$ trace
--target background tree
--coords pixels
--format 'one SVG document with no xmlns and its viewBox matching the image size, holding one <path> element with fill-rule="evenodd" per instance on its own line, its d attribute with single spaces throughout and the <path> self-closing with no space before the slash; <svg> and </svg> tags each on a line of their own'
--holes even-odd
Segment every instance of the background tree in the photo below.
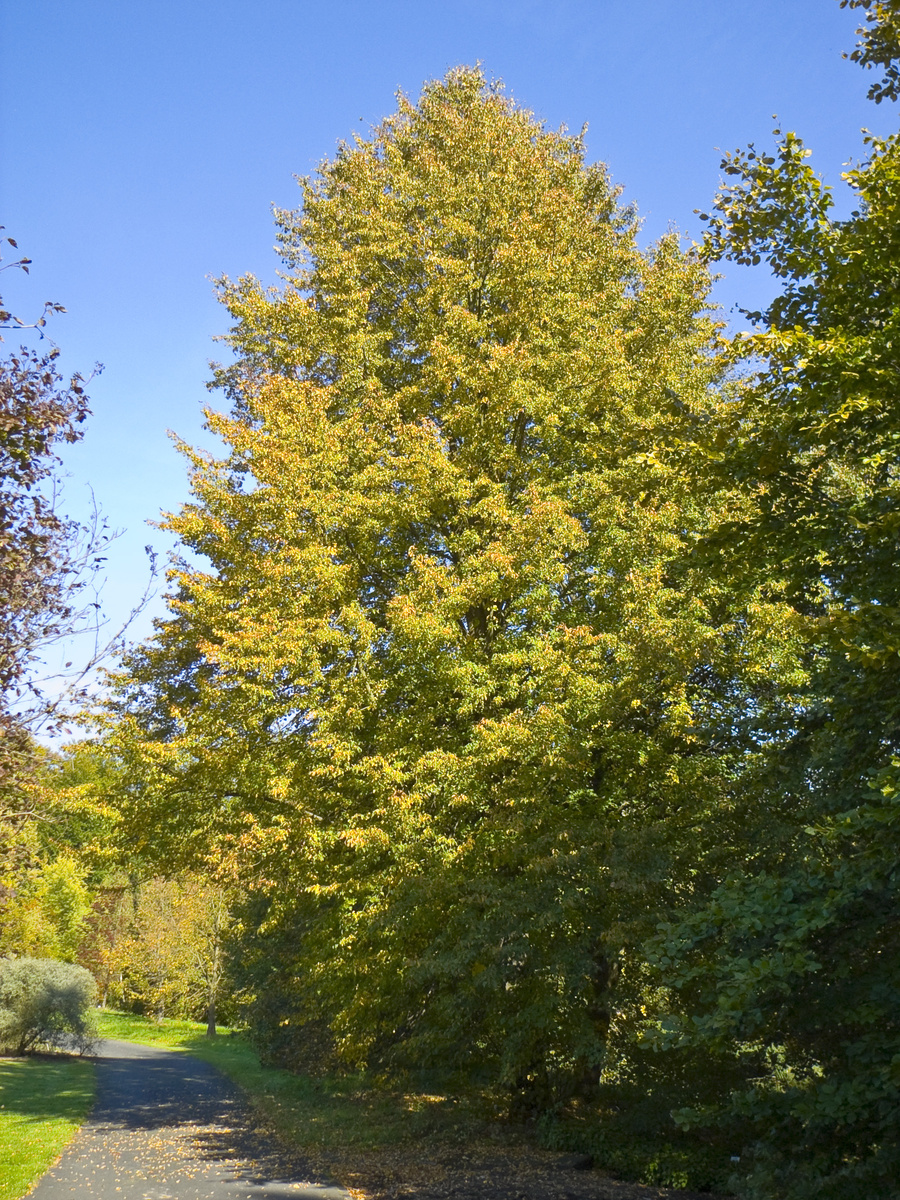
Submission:
<svg viewBox="0 0 900 1200">
<path fill-rule="evenodd" d="M 745 501 L 711 474 L 698 430 L 731 420 L 717 325 L 706 310 L 708 272 L 672 235 L 644 253 L 603 167 L 586 165 L 581 139 L 547 131 L 476 72 L 459 70 L 399 107 L 369 141 L 358 139 L 304 185 L 303 210 L 278 214 L 286 287 L 267 293 L 252 278 L 222 285 L 238 361 L 217 376 L 234 409 L 208 418 L 231 449 L 223 462 L 192 454 L 195 501 L 167 523 L 211 568 L 178 570 L 170 618 L 132 658 L 121 686 L 115 741 L 140 789 L 122 798 L 134 851 L 182 859 L 225 856 L 269 899 L 266 928 L 304 926 L 295 962 L 309 1019 L 326 1019 L 345 1058 L 399 1064 L 479 1065 L 536 1106 L 597 1083 L 618 980 L 640 930 L 753 823 L 738 799 L 764 741 L 789 722 L 781 690 L 804 679 L 793 654 L 798 620 L 757 592 L 735 599 L 693 552 L 698 540 Z"/>
<path fill-rule="evenodd" d="M 16 861 L 21 859 L 23 850 L 17 836 L 29 811 L 20 785 L 28 775 L 32 760 L 27 724 L 17 710 L 38 645 L 72 615 L 66 567 L 72 552 L 72 525 L 56 512 L 53 495 L 41 486 L 48 482 L 58 461 L 53 451 L 55 443 L 76 441 L 88 411 L 81 380 L 75 376 L 66 387 L 54 366 L 57 354 L 54 348 L 42 354 L 24 348 L 0 360 L 0 593 L 4 598 L 0 614 L 0 855 L 3 895 L 8 894 Z M 0 301 L 0 329 L 23 328 L 25 323 L 4 309 Z M 43 327 L 48 311 L 59 311 L 59 306 L 47 304 L 34 326 Z M 21 259 L 8 265 L 28 271 L 29 260 Z M 6 240 L 16 250 L 15 241 Z"/>
<path fill-rule="evenodd" d="M 736 356 L 762 367 L 747 394 L 739 433 L 724 458 L 725 471 L 744 480 L 755 501 L 749 517 L 720 532 L 715 551 L 747 566 L 815 622 L 813 701 L 797 713 L 796 732 L 778 757 L 770 791 L 782 815 L 796 803 L 799 819 L 781 823 L 783 853 L 765 871 L 727 880 L 708 906 L 669 927 L 656 949 L 656 960 L 685 1007 L 662 1027 L 663 1044 L 695 1047 L 758 1062 L 757 1079 L 714 1113 L 685 1112 L 685 1121 L 733 1121 L 751 1147 L 743 1194 L 758 1197 L 885 1197 L 895 1195 L 900 1166 L 896 1122 L 900 1093 L 898 866 L 900 862 L 900 677 L 898 673 L 900 588 L 895 542 L 900 516 L 897 464 L 900 418 L 896 385 L 900 240 L 900 140 L 867 138 L 869 159 L 843 176 L 858 196 L 858 210 L 845 220 L 833 219 L 831 192 L 804 161 L 809 153 L 792 132 L 779 137 L 772 154 L 751 148 L 724 160 L 730 183 L 718 194 L 706 241 L 707 255 L 748 264 L 766 260 L 783 287 L 766 312 L 754 314 L 759 330 L 734 342 Z M 900 46 L 897 4 L 856 3 L 870 18 L 854 58 L 887 71 L 869 92 L 876 100 L 895 97 Z"/>
<path fill-rule="evenodd" d="M 94 897 L 86 882 L 84 865 L 73 854 L 64 852 L 53 859 L 36 864 L 20 884 L 16 897 L 7 907 L 2 934 L 2 945 L 6 951 L 69 962 L 76 961 L 82 941 L 87 931 L 86 921 L 91 911 Z"/>
<path fill-rule="evenodd" d="M 29 789 L 33 806 L 28 827 L 30 868 L 19 876 L 16 894 L 8 902 L 0 932 L 0 952 L 77 962 L 92 971 L 98 983 L 101 1002 L 208 1019 L 211 1034 L 215 1032 L 217 1004 L 226 999 L 224 943 L 231 923 L 229 889 L 205 877 L 154 878 L 148 864 L 125 854 L 116 799 L 127 783 L 120 763 L 99 743 L 87 740 L 36 756 L 37 768 Z"/>
<path fill-rule="evenodd" d="M 206 1019 L 208 1036 L 215 1036 L 218 1007 L 229 998 L 225 984 L 225 943 L 232 922 L 226 888 L 194 876 L 171 879 L 156 877 L 135 884 L 126 898 L 132 903 L 124 935 L 109 944 L 104 964 L 109 981 L 107 990 L 114 1002 L 130 1009 L 138 1007 L 161 1019 L 167 1015 Z"/>
<path fill-rule="evenodd" d="M 104 1002 L 108 991 L 108 950 L 123 933 L 122 896 L 129 891 L 129 876 L 115 857 L 117 815 L 108 802 L 115 780 L 115 765 L 99 746 L 85 741 L 55 752 L 35 747 L 32 758 L 32 772 L 27 784 L 28 813 L 17 834 L 20 859 L 14 887 L 7 898 L 0 923 L 0 954 L 33 956 L 75 962 L 91 970 L 99 982 Z"/>
<path fill-rule="evenodd" d="M 47 303 L 31 324 L 7 311 L 0 300 L 0 330 L 35 331 L 41 340 L 37 349 L 24 346 L 0 359 L 0 664 L 0 911 L 17 889 L 22 871 L 33 861 L 28 827 L 35 817 L 33 786 L 39 759 L 33 738 L 36 731 L 59 732 L 60 724 L 83 698 L 82 682 L 115 647 L 121 630 L 111 638 L 101 635 L 103 624 L 96 586 L 112 534 L 97 510 L 86 524 L 71 520 L 60 511 L 59 447 L 79 441 L 89 410 L 82 377 L 76 374 L 66 382 L 57 369 L 58 349 L 52 344 L 45 350 L 47 316 L 65 311 L 59 304 Z M 61 676 L 45 679 L 41 659 L 51 645 L 85 632 L 94 643 L 75 665 L 68 663 Z M 28 271 L 30 260 L 21 258 L 4 266 Z M 149 586 L 131 616 L 142 607 L 149 595 Z M 13 238 L 5 241 L 16 250 Z"/>
</svg>

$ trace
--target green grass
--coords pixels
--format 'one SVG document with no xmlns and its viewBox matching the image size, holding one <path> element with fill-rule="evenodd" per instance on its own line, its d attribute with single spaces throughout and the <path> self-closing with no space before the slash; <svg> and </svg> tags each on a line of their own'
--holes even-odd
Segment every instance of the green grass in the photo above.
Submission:
<svg viewBox="0 0 900 1200">
<path fill-rule="evenodd" d="M 215 1048 L 223 1038 L 207 1039 L 205 1035 L 206 1025 L 188 1020 L 166 1019 L 158 1022 L 149 1018 L 107 1009 L 98 1009 L 95 1013 L 98 1032 L 101 1037 L 128 1041 L 178 1050 L 186 1050 L 201 1057 L 198 1047 L 207 1042 Z M 220 1036 L 227 1037 L 232 1031 L 219 1027 Z"/>
<path fill-rule="evenodd" d="M 224 1031 L 214 1038 L 205 1037 L 205 1024 L 167 1019 L 159 1023 L 149 1019 L 105 1010 L 99 1014 L 100 1035 L 190 1052 L 217 1067 L 243 1089 L 266 1125 L 272 1129 L 289 1144 L 314 1157 L 319 1157 L 334 1165 L 353 1153 L 403 1145 L 431 1137 L 444 1141 L 463 1142 L 483 1136 L 493 1115 L 489 1098 L 478 1092 L 453 1096 L 433 1091 L 425 1083 L 406 1089 L 388 1086 L 382 1079 L 352 1073 L 328 1075 L 315 1078 L 261 1065 L 255 1052 L 240 1035 Z"/>
<path fill-rule="evenodd" d="M 0 1058 L 0 1200 L 17 1200 L 40 1175 L 51 1165 L 74 1135 L 90 1109 L 94 1098 L 94 1067 L 89 1061 L 61 1056 L 43 1056 L 22 1058 Z"/>
</svg>

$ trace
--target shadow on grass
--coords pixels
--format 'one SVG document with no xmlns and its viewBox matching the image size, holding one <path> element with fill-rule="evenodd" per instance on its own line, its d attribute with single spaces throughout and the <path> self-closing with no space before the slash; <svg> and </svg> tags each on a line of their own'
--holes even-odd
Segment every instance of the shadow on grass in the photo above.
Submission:
<svg viewBox="0 0 900 1200">
<path fill-rule="evenodd" d="M 388 1085 L 385 1080 L 350 1071 L 310 1076 L 260 1064 L 257 1055 L 242 1037 L 205 1038 L 201 1035 L 182 1039 L 182 1047 L 216 1066 L 243 1087 L 265 1119 L 294 1144 L 316 1151 L 372 1150 L 434 1138 L 453 1144 L 484 1136 L 491 1125 L 496 1125 L 497 1105 L 480 1089 L 461 1090 L 448 1085 L 449 1081 L 438 1076 L 407 1081 L 405 1085 Z"/>
<path fill-rule="evenodd" d="M 7 1114 L 14 1114 L 32 1121 L 79 1120 L 89 1108 L 94 1098 L 94 1066 L 83 1058 L 65 1055 L 38 1055 L 17 1057 L 0 1057 L 0 1102 Z"/>
<path fill-rule="evenodd" d="M 83 1118 L 91 1106 L 94 1095 L 94 1067 L 88 1060 L 59 1054 L 0 1058 L 0 1102 L 6 1115 L 15 1115 L 23 1120 L 40 1122 L 64 1119 L 77 1121 Z"/>
</svg>

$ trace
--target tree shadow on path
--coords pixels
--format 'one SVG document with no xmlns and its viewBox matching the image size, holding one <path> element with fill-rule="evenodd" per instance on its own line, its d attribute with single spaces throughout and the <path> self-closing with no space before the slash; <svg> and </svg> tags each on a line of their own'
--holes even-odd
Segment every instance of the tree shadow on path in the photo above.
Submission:
<svg viewBox="0 0 900 1200">
<path fill-rule="evenodd" d="M 100 1042 L 94 1060 L 97 1071 L 97 1103 L 88 1121 L 54 1168 L 46 1174 L 32 1193 L 32 1200 L 69 1200 L 74 1195 L 108 1200 L 234 1200 L 238 1197 L 291 1197 L 295 1200 L 349 1200 L 349 1193 L 330 1180 L 318 1178 L 310 1164 L 260 1128 L 250 1108 L 236 1088 L 212 1066 L 188 1055 L 158 1048 L 113 1041 Z"/>
</svg>

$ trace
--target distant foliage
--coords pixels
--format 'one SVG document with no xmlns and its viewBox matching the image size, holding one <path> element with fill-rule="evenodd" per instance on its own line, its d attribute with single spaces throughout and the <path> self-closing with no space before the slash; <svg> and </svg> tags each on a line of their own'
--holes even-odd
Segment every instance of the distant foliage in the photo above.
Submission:
<svg viewBox="0 0 900 1200">
<path fill-rule="evenodd" d="M 7 904 L 0 939 L 0 952 L 30 955 L 39 958 L 49 958 L 72 962 L 76 961 L 82 941 L 87 931 L 87 919 L 91 911 L 93 896 L 87 884 L 85 867 L 72 852 L 63 852 L 50 861 L 36 863 L 20 880 L 13 900 Z"/>
<path fill-rule="evenodd" d="M 225 1000 L 223 942 L 231 921 L 225 888 L 196 876 L 183 876 L 177 879 L 152 878 L 133 888 L 127 900 L 131 913 L 124 934 L 106 954 L 107 973 L 113 976 L 105 989 L 109 999 L 128 1009 L 154 1014 L 159 1020 L 172 1015 L 207 1020 L 210 1034 L 215 1032 L 217 1006 Z"/>
<path fill-rule="evenodd" d="M 96 985 L 90 973 L 77 965 L 46 959 L 24 957 L 0 959 L 0 1046 L 19 1054 L 29 1053 L 41 1046 L 69 1045 L 83 1054 L 91 1049 L 96 1037 L 92 1021 L 91 1008 L 96 998 Z"/>
</svg>

